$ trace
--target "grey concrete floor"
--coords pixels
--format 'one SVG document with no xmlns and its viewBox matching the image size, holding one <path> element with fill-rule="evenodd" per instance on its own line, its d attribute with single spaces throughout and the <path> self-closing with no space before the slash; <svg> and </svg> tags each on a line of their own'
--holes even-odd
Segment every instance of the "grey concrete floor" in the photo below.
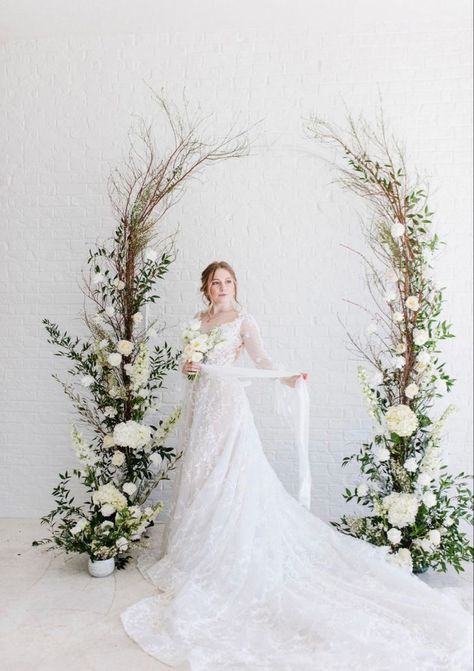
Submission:
<svg viewBox="0 0 474 671">
<path fill-rule="evenodd" d="M 66 556 L 30 546 L 32 540 L 44 537 L 46 532 L 36 519 L 0 519 L 0 666 L 3 671 L 127 671 L 134 669 L 141 671 L 169 671 L 170 667 L 159 662 L 142 651 L 126 634 L 119 619 L 120 612 L 136 601 L 153 593 L 154 588 L 137 569 L 135 562 L 127 568 L 100 579 L 90 577 L 87 571 L 87 556 Z M 452 592 L 467 605 L 472 603 L 472 567 L 462 575 L 426 573 L 422 579 L 439 589 Z M 187 667 L 182 666 L 178 671 L 186 671 Z"/>
</svg>

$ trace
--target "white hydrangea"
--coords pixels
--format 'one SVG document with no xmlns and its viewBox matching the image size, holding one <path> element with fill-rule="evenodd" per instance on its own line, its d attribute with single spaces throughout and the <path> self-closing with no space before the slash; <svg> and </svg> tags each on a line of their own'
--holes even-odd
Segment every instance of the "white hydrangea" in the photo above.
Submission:
<svg viewBox="0 0 474 671">
<path fill-rule="evenodd" d="M 418 428 L 418 419 L 414 412 L 407 406 L 403 404 L 392 406 L 385 412 L 385 417 L 389 431 L 395 433 L 401 437 L 407 437 L 412 435 Z"/>
<path fill-rule="evenodd" d="M 433 529 L 428 532 L 428 538 L 431 543 L 435 546 L 436 546 L 440 545 L 441 539 L 441 534 L 439 530 L 437 529 Z"/>
<path fill-rule="evenodd" d="M 134 347 L 133 343 L 127 340 L 122 339 L 118 341 L 117 346 L 116 348 L 119 353 L 124 356 L 129 356 L 133 351 Z"/>
<path fill-rule="evenodd" d="M 92 500 L 95 505 L 101 505 L 108 504 L 113 506 L 114 510 L 119 510 L 127 506 L 127 501 L 124 495 L 110 482 L 99 487 L 92 495 Z"/>
<path fill-rule="evenodd" d="M 393 492 L 382 499 L 383 508 L 387 511 L 389 523 L 393 526 L 400 528 L 410 525 L 414 523 L 419 506 L 417 495 L 409 493 Z"/>
<path fill-rule="evenodd" d="M 123 422 L 116 425 L 113 432 L 114 441 L 116 445 L 138 449 L 142 448 L 151 440 L 151 428 L 147 426 L 138 423 L 132 420 L 128 420 L 127 422 Z"/>
<path fill-rule="evenodd" d="M 389 556 L 390 562 L 412 573 L 413 567 L 413 562 L 411 554 L 408 548 L 400 548 L 397 552 Z"/>
<path fill-rule="evenodd" d="M 129 545 L 129 541 L 124 537 L 120 537 L 116 542 L 115 544 L 119 551 L 124 551 L 128 549 Z"/>
<path fill-rule="evenodd" d="M 103 504 L 100 510 L 102 515 L 105 517 L 108 517 L 114 514 L 116 509 L 115 508 L 112 504 L 106 503 L 104 504 Z"/>
</svg>

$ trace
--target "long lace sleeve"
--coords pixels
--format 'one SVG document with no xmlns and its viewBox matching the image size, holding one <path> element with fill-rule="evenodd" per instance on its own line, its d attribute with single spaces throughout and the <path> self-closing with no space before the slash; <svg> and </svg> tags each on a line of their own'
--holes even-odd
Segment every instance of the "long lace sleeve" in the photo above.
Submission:
<svg viewBox="0 0 474 671">
<path fill-rule="evenodd" d="M 246 315 L 241 324 L 241 335 L 243 344 L 249 355 L 255 364 L 257 368 L 269 369 L 273 369 L 274 367 L 273 363 L 266 351 L 263 343 L 259 327 L 255 319 L 250 315 Z"/>
</svg>

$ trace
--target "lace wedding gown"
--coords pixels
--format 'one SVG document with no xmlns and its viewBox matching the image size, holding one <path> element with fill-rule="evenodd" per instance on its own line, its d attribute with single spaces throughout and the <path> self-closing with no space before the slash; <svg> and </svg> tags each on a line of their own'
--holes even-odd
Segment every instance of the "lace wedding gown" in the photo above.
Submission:
<svg viewBox="0 0 474 671">
<path fill-rule="evenodd" d="M 193 671 L 440 671 L 470 671 L 470 614 L 452 598 L 436 591 L 408 572 L 387 562 L 385 550 L 342 534 L 315 516 L 286 491 L 267 460 L 256 429 L 243 383 L 238 378 L 211 376 L 204 372 L 190 385 L 182 423 L 182 456 L 162 558 L 148 569 L 147 576 L 160 590 L 127 608 L 120 616 L 126 631 L 148 654 L 171 666 L 186 664 Z M 258 368 L 272 368 L 253 317 L 241 312 L 236 319 L 221 326 L 226 345 L 210 353 L 208 364 L 231 367 L 242 342 Z"/>
</svg>

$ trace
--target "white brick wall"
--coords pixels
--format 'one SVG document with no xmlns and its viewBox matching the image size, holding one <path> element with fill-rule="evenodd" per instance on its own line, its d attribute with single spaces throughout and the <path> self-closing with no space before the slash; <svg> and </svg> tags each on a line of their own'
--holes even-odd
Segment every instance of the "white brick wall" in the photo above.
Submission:
<svg viewBox="0 0 474 671">
<path fill-rule="evenodd" d="M 436 273 L 447 284 L 445 317 L 453 323 L 457 337 L 444 346 L 445 357 L 458 384 L 448 400 L 457 403 L 460 412 L 450 419 L 445 445 L 450 465 L 471 470 L 471 305 L 470 62 L 469 3 L 416 3 L 409 13 L 405 0 L 384 6 L 373 1 L 276 3 L 227 2 L 227 20 L 221 7 L 209 0 L 203 3 L 176 3 L 168 12 L 149 3 L 111 3 L 83 3 L 69 6 L 55 3 L 4 2 L 1 84 L 2 262 L 0 267 L 2 386 L 0 514 L 6 516 L 40 516 L 51 509 L 50 493 L 59 471 L 73 464 L 69 441 L 71 406 L 50 374 L 64 368 L 47 343 L 41 320 L 46 316 L 79 335 L 82 298 L 77 283 L 89 246 L 111 234 L 113 224 L 106 195 L 106 177 L 127 149 L 127 131 L 134 113 L 151 118 L 155 110 L 143 79 L 178 101 L 184 88 L 191 104 L 218 115 L 209 125 L 219 133 L 236 119 L 241 126 L 262 120 L 253 132 L 253 149 L 250 157 L 210 167 L 169 215 L 166 233 L 180 225 L 179 256 L 167 278 L 158 311 L 164 315 L 174 339 L 177 324 L 199 306 L 198 274 L 209 261 L 223 258 L 233 263 L 239 276 L 241 302 L 258 318 L 270 352 L 279 360 L 311 372 L 311 460 L 314 483 L 313 510 L 325 519 L 335 519 L 346 507 L 340 494 L 352 473 L 340 470 L 340 459 L 370 435 L 370 424 L 357 386 L 354 356 L 347 351 L 338 314 L 354 329 L 365 329 L 365 319 L 342 300 L 366 301 L 361 266 L 341 243 L 360 249 L 359 203 L 336 186 L 322 149 L 304 138 L 301 119 L 314 112 L 335 122 L 343 122 L 344 105 L 371 118 L 381 93 L 386 114 L 396 135 L 406 143 L 411 161 L 430 181 L 437 228 L 449 246 L 439 254 Z M 250 390 L 268 457 L 291 492 L 295 490 L 296 464 L 287 437 L 282 441 L 268 406 L 255 386 Z M 119 9 L 104 19 L 104 7 Z M 163 399 L 168 406 L 174 399 L 169 391 Z M 14 8 L 29 7 L 22 15 Z"/>
</svg>

